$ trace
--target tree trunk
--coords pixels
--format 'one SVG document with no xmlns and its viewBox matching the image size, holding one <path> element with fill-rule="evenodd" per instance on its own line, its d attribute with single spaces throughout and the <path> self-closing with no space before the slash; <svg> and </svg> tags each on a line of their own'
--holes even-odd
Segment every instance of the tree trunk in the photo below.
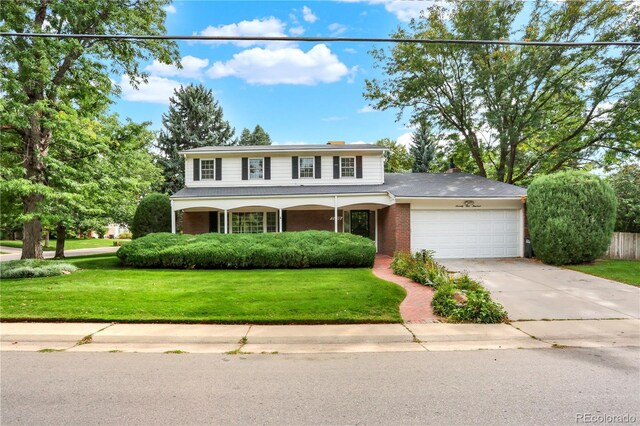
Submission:
<svg viewBox="0 0 640 426">
<path fill-rule="evenodd" d="M 56 229 L 57 237 L 56 242 L 55 259 L 65 259 L 64 253 L 64 249 L 66 236 L 66 227 L 63 222 L 58 222 Z"/>
<path fill-rule="evenodd" d="M 50 240 L 50 232 L 47 230 L 44 235 L 44 246 L 45 248 L 49 248 Z"/>
<path fill-rule="evenodd" d="M 39 218 L 34 218 L 24 223 L 23 228 L 23 245 L 21 259 L 43 259 L 43 252 L 41 244 L 42 230 L 41 222 Z M 23 198 L 23 212 L 26 214 L 30 214 L 34 213 L 40 197 L 36 194 L 31 194 Z"/>
<path fill-rule="evenodd" d="M 25 170 L 25 178 L 34 183 L 46 183 L 44 158 L 48 153 L 48 148 L 51 137 L 51 131 L 47 129 L 42 128 L 39 121 L 39 117 L 34 114 L 30 119 L 30 126 L 23 138 L 23 166 Z M 22 259 L 43 259 L 43 253 L 41 244 L 42 234 L 42 226 L 40 218 L 36 216 L 38 205 L 43 199 L 42 195 L 36 193 L 32 193 L 22 197 L 23 209 L 23 213 L 32 218 L 23 224 L 23 238 Z"/>
</svg>

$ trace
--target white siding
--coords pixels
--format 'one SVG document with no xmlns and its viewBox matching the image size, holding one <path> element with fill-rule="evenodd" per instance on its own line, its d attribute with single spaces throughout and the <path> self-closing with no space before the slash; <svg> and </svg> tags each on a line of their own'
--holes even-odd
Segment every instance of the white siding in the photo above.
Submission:
<svg viewBox="0 0 640 426">
<path fill-rule="evenodd" d="M 362 179 L 350 178 L 333 179 L 333 155 L 322 155 L 322 166 L 321 179 L 292 179 L 292 155 L 271 155 L 271 180 L 242 180 L 242 168 L 241 161 L 242 157 L 255 158 L 261 158 L 263 154 L 255 156 L 249 154 L 229 156 L 202 155 L 196 156 L 189 155 L 186 159 L 185 170 L 185 183 L 187 187 L 221 187 L 244 186 L 282 186 L 315 185 L 357 185 L 382 184 L 384 179 L 383 170 L 383 156 L 381 154 L 351 153 L 341 153 L 341 156 L 348 156 L 363 155 L 363 175 Z M 208 180 L 193 181 L 193 158 L 207 159 L 222 158 L 222 181 Z M 304 153 L 302 157 L 313 157 L 314 153 Z"/>
</svg>

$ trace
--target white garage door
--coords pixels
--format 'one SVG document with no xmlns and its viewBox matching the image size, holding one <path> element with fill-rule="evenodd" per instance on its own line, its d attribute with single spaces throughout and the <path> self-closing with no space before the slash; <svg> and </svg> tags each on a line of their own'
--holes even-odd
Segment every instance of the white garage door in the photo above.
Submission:
<svg viewBox="0 0 640 426">
<path fill-rule="evenodd" d="M 480 258 L 503 257 L 517 257 L 521 255 L 521 210 L 411 210 L 411 243 L 412 251 L 427 249 L 435 251 L 435 257 L 442 258 Z"/>
</svg>

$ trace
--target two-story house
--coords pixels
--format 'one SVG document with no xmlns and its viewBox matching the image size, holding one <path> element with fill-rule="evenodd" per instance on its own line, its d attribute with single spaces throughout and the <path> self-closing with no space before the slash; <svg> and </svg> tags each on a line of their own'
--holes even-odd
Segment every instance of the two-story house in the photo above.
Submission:
<svg viewBox="0 0 640 426">
<path fill-rule="evenodd" d="M 247 233 L 319 230 L 354 233 L 373 239 L 379 252 L 391 255 L 396 250 L 435 250 L 437 257 L 518 257 L 523 255 L 524 239 L 524 211 L 523 202 L 526 191 L 519 187 L 452 170 L 442 174 L 420 173 L 384 174 L 384 148 L 375 145 L 330 143 L 325 145 L 290 145 L 202 147 L 181 152 L 185 159 L 185 188 L 172 196 L 172 230 L 176 233 L 175 212 L 182 211 L 182 232 L 194 234 L 211 232 L 230 233 Z"/>
</svg>

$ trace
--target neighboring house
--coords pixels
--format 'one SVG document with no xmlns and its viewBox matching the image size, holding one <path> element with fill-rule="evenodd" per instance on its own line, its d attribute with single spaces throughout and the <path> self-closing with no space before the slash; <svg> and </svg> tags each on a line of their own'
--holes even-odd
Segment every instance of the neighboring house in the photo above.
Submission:
<svg viewBox="0 0 640 426">
<path fill-rule="evenodd" d="M 437 257 L 521 257 L 524 249 L 524 200 L 526 189 L 455 170 L 440 174 L 422 173 L 384 174 L 384 148 L 376 145 L 331 143 L 324 145 L 287 145 L 202 147 L 182 152 L 186 162 L 185 187 L 171 197 L 172 211 L 182 211 L 182 232 L 193 234 L 212 232 L 231 233 L 248 233 L 317 230 L 354 233 L 373 239 L 379 252 L 391 255 L 398 250 L 434 249 Z M 176 230 L 175 212 L 171 229 Z"/>
<path fill-rule="evenodd" d="M 127 226 L 120 224 L 110 223 L 107 227 L 107 231 L 105 235 L 105 238 L 117 239 L 120 235 L 121 234 L 125 232 L 129 232 L 129 230 Z"/>
</svg>

